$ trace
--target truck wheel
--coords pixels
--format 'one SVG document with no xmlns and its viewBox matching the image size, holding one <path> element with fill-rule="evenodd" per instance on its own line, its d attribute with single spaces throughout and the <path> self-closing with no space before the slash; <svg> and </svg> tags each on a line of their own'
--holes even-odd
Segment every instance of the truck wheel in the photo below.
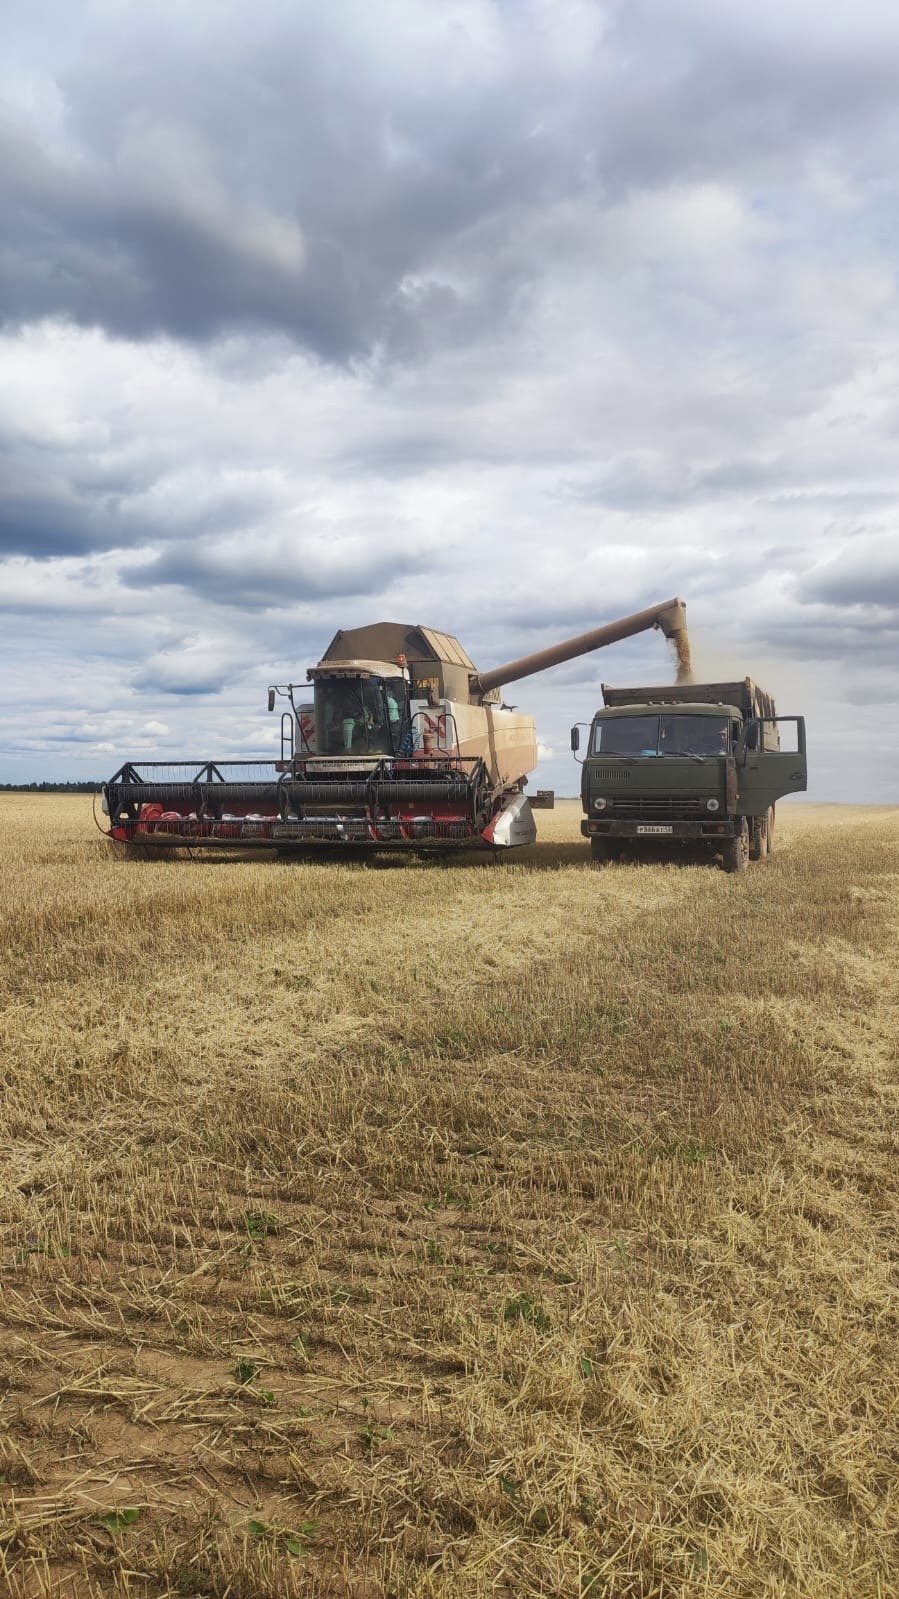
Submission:
<svg viewBox="0 0 899 1599">
<path fill-rule="evenodd" d="M 749 856 L 749 831 L 744 821 L 742 829 L 734 838 L 726 840 L 723 847 L 723 866 L 725 871 L 729 873 L 739 873 L 745 870 Z"/>
<path fill-rule="evenodd" d="M 764 816 L 752 817 L 750 824 L 749 858 L 753 861 L 761 860 L 767 853 L 767 842 L 768 812 Z"/>
<path fill-rule="evenodd" d="M 767 814 L 766 839 L 766 847 L 768 855 L 772 854 L 774 850 L 775 814 L 775 807 L 772 805 Z"/>
<path fill-rule="evenodd" d="M 597 863 L 606 864 L 615 857 L 608 841 L 603 838 L 592 836 L 590 840 L 590 850 L 592 860 Z"/>
</svg>

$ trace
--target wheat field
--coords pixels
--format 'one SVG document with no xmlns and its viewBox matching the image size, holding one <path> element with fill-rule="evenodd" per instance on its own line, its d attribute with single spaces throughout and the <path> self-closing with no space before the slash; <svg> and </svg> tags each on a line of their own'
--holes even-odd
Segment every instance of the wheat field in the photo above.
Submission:
<svg viewBox="0 0 899 1599">
<path fill-rule="evenodd" d="M 0 1275 L 0 1585 L 12 1598 L 192 1595 L 220 1599 L 477 1599 L 550 1595 L 576 1599 L 885 1599 L 897 1593 L 897 1039 L 899 1035 L 899 809 L 783 806 L 777 855 L 737 879 L 705 866 L 590 866 L 574 803 L 540 815 L 541 843 L 511 859 L 276 862 L 275 858 L 127 859 L 95 833 L 89 799 L 0 796 L 2 1271 Z"/>
</svg>

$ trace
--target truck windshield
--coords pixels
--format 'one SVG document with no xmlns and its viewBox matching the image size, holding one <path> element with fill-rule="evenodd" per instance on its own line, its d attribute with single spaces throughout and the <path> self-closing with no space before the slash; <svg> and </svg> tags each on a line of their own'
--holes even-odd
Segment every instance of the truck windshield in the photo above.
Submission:
<svg viewBox="0 0 899 1599">
<path fill-rule="evenodd" d="M 649 756 L 679 755 L 709 757 L 727 753 L 729 748 L 729 723 L 727 718 L 672 713 L 611 718 L 595 724 L 592 753 L 606 755 Z"/>
<path fill-rule="evenodd" d="M 341 756 L 400 753 L 409 727 L 407 686 L 403 677 L 387 679 L 372 677 L 318 678 L 315 685 L 316 750 L 319 754 Z"/>
<path fill-rule="evenodd" d="M 634 756 L 645 755 L 655 756 L 658 752 L 659 730 L 659 715 L 619 717 L 595 724 L 592 753 L 607 755 L 613 754 Z"/>
</svg>

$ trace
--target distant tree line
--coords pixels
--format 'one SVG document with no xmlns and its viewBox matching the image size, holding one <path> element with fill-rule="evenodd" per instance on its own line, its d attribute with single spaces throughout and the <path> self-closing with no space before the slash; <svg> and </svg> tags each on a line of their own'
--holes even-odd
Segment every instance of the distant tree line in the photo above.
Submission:
<svg viewBox="0 0 899 1599">
<path fill-rule="evenodd" d="M 92 794 L 100 792 L 103 784 L 99 781 L 85 781 L 53 782 L 44 781 L 27 783 L 6 783 L 0 784 L 0 792 L 67 793 L 81 793 Z"/>
</svg>

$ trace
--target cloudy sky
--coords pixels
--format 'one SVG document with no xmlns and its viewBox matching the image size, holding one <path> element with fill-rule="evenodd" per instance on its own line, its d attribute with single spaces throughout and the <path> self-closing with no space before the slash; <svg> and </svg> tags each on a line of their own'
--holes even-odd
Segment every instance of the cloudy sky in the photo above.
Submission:
<svg viewBox="0 0 899 1599">
<path fill-rule="evenodd" d="M 244 754 L 271 747 L 266 684 L 300 677 L 338 628 L 388 618 L 454 631 L 484 668 L 677 593 L 686 598 L 700 676 L 754 676 L 809 722 L 812 798 L 866 801 L 899 798 L 899 458 L 899 9 L 893 0 L 827 8 L 815 0 L 440 0 L 5 0 L 0 78 L 0 780 L 107 776 L 128 756 Z M 567 728 L 596 708 L 600 683 L 665 679 L 670 663 L 654 633 L 520 685 L 510 699 L 537 712 L 545 751 L 539 781 L 575 791 Z"/>
</svg>

